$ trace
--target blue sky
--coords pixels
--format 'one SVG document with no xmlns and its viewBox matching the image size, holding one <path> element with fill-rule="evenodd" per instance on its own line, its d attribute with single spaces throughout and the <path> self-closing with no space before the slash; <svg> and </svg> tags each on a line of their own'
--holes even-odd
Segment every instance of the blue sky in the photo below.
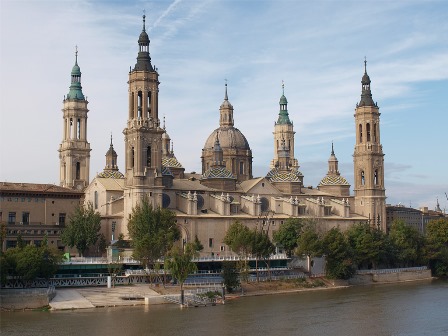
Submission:
<svg viewBox="0 0 448 336">
<path fill-rule="evenodd" d="M 62 137 L 62 99 L 68 92 L 75 48 L 78 44 L 83 90 L 89 101 L 88 138 L 91 145 L 91 178 L 103 169 L 112 131 L 119 167 L 123 170 L 123 130 L 127 116 L 127 79 L 129 67 L 135 64 L 142 11 L 146 10 L 152 62 L 158 67 L 160 76 L 159 117 L 165 116 L 168 133 L 173 141 L 175 154 L 188 172 L 201 172 L 201 150 L 209 134 L 218 126 L 220 105 L 224 94 L 224 79 L 228 80 L 229 98 L 234 107 L 235 126 L 245 134 L 253 151 L 254 176 L 266 175 L 273 155 L 273 126 L 278 114 L 282 79 L 296 133 L 296 153 L 306 185 L 316 186 L 327 171 L 327 161 L 333 140 L 342 175 L 353 182 L 354 108 L 360 97 L 364 55 L 372 82 L 373 97 L 381 109 L 381 140 L 385 155 L 387 203 L 434 207 L 437 196 L 442 207 L 448 208 L 444 193 L 448 191 L 448 146 L 447 141 L 448 107 L 448 1 L 438 1 L 123 1 L 4 1 L 0 3 L 1 18 L 0 81 L 0 180 L 14 182 L 59 183 L 58 147 Z"/>
</svg>

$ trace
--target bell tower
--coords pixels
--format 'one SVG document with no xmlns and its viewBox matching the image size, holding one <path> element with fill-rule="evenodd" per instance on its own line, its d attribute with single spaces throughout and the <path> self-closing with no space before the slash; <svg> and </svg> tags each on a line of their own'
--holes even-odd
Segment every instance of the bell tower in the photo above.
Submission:
<svg viewBox="0 0 448 336">
<path fill-rule="evenodd" d="M 294 135 L 295 135 L 293 123 L 290 121 L 289 117 L 287 104 L 288 104 L 287 100 L 284 94 L 284 85 L 282 82 L 282 95 L 279 102 L 280 109 L 277 122 L 275 122 L 273 136 L 274 134 L 274 158 L 271 162 L 270 166 L 271 170 L 279 165 L 279 152 L 283 151 L 285 145 L 288 151 L 288 155 L 290 159 L 288 165 L 291 167 L 299 168 L 297 159 L 294 158 Z"/>
<path fill-rule="evenodd" d="M 354 182 L 355 210 L 356 212 L 369 218 L 370 226 L 386 231 L 386 201 L 384 181 L 384 156 L 380 139 L 380 118 L 379 107 L 373 100 L 370 86 L 371 82 L 366 70 L 366 65 L 367 61 L 364 61 L 365 71 L 361 81 L 362 85 L 361 101 L 356 105 L 355 114 L 356 140 L 354 152 Z"/>
<path fill-rule="evenodd" d="M 63 138 L 59 148 L 60 168 L 60 186 L 79 190 L 83 190 L 89 183 L 90 150 L 90 145 L 87 141 L 87 115 L 88 111 L 87 106 L 88 102 L 82 91 L 81 80 L 81 72 L 77 62 L 78 52 L 76 47 L 75 58 L 75 64 L 72 69 L 71 74 L 71 83 L 69 91 L 63 102 Z"/>
<path fill-rule="evenodd" d="M 143 27 L 138 40 L 139 50 L 136 65 L 129 71 L 128 92 L 129 103 L 127 124 L 123 132 L 125 139 L 125 202 L 124 209 L 126 222 L 132 210 L 143 198 L 147 197 L 151 204 L 155 207 L 161 206 L 162 192 L 162 135 L 165 131 L 160 126 L 158 111 L 159 74 L 151 62 L 149 47 L 150 42 L 145 25 L 145 15 L 143 15 Z"/>
</svg>

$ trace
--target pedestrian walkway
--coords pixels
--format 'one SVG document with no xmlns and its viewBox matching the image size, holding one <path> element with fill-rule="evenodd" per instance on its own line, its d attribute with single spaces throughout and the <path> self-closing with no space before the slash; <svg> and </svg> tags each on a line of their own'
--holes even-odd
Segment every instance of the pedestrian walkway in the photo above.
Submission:
<svg viewBox="0 0 448 336">
<path fill-rule="evenodd" d="M 160 294 L 149 288 L 148 285 L 135 285 L 133 286 L 119 286 L 114 288 L 100 287 L 89 287 L 73 289 L 56 289 L 56 295 L 50 303 L 51 308 L 55 310 L 64 309 L 93 308 L 96 307 L 105 307 L 124 306 L 145 304 L 145 298 L 150 297 L 160 297 Z"/>
<path fill-rule="evenodd" d="M 56 295 L 49 304 L 52 309 L 56 310 L 71 309 L 90 308 L 94 308 L 95 306 L 75 289 L 56 289 Z"/>
</svg>

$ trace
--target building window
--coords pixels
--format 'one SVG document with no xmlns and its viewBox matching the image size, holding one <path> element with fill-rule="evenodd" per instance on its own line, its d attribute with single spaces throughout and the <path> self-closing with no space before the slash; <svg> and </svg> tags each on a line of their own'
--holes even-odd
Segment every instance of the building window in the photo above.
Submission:
<svg viewBox="0 0 448 336">
<path fill-rule="evenodd" d="M 363 125 L 359 124 L 359 142 L 362 143 L 362 126 Z"/>
<path fill-rule="evenodd" d="M 30 213 L 28 212 L 23 212 L 22 215 L 22 224 L 29 224 L 30 220 Z"/>
<path fill-rule="evenodd" d="M 376 123 L 374 123 L 373 128 L 373 141 L 376 142 L 377 142 L 377 127 Z"/>
<path fill-rule="evenodd" d="M 241 161 L 239 165 L 239 174 L 244 174 L 244 162 Z"/>
<path fill-rule="evenodd" d="M 76 175 L 75 179 L 78 180 L 80 179 L 80 162 L 76 162 Z"/>
<path fill-rule="evenodd" d="M 135 162 L 135 151 L 133 146 L 131 149 L 131 167 L 134 168 Z"/>
<path fill-rule="evenodd" d="M 9 212 L 8 217 L 8 223 L 11 224 L 15 224 L 16 220 L 16 212 Z"/>
<path fill-rule="evenodd" d="M 221 245 L 220 247 L 220 251 L 225 251 L 225 246 Z"/>
<path fill-rule="evenodd" d="M 379 184 L 378 181 L 379 181 L 378 178 L 378 170 L 375 170 L 374 175 L 374 185 L 378 185 Z"/>
<path fill-rule="evenodd" d="M 364 171 L 361 171 L 361 185 L 365 185 L 365 178 Z"/>
<path fill-rule="evenodd" d="M 367 123 L 366 127 L 367 137 L 367 142 L 370 142 L 371 139 L 370 138 L 371 133 L 370 128 L 370 123 Z"/>
<path fill-rule="evenodd" d="M 64 213 L 59 213 L 59 225 L 65 225 L 66 218 L 66 214 Z"/>
<path fill-rule="evenodd" d="M 209 248 L 213 248 L 213 238 L 209 238 Z"/>
<path fill-rule="evenodd" d="M 98 209 L 98 191 L 95 191 L 94 194 L 94 208 L 97 209 Z"/>
</svg>

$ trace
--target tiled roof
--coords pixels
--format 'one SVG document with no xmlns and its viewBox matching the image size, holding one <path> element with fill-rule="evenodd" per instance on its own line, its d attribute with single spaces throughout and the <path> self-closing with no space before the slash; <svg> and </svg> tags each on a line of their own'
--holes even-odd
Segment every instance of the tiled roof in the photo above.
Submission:
<svg viewBox="0 0 448 336">
<path fill-rule="evenodd" d="M 303 175 L 300 171 L 294 168 L 289 171 L 281 171 L 276 168 L 275 168 L 268 172 L 269 173 L 265 176 L 272 182 L 301 182 Z"/>
<path fill-rule="evenodd" d="M 123 179 L 124 177 L 124 176 L 121 172 L 117 171 L 110 170 L 106 170 L 98 174 L 98 177 L 102 178 L 106 178 Z"/>
<path fill-rule="evenodd" d="M 95 180 L 101 184 L 106 190 L 111 191 L 122 191 L 124 188 L 124 179 L 109 178 L 105 178 L 97 177 Z"/>
<path fill-rule="evenodd" d="M 227 179 L 235 179 L 235 178 L 231 172 L 224 167 L 213 167 L 206 171 L 202 176 L 203 179 L 210 179 L 214 178 Z"/>
<path fill-rule="evenodd" d="M 180 164 L 175 156 L 170 157 L 162 158 L 162 165 L 166 167 L 181 168 L 183 168 L 184 167 Z"/>
<path fill-rule="evenodd" d="M 333 175 L 331 176 L 327 175 L 320 181 L 319 186 L 332 185 L 350 185 L 346 179 L 341 176 L 337 175 Z"/>
</svg>

